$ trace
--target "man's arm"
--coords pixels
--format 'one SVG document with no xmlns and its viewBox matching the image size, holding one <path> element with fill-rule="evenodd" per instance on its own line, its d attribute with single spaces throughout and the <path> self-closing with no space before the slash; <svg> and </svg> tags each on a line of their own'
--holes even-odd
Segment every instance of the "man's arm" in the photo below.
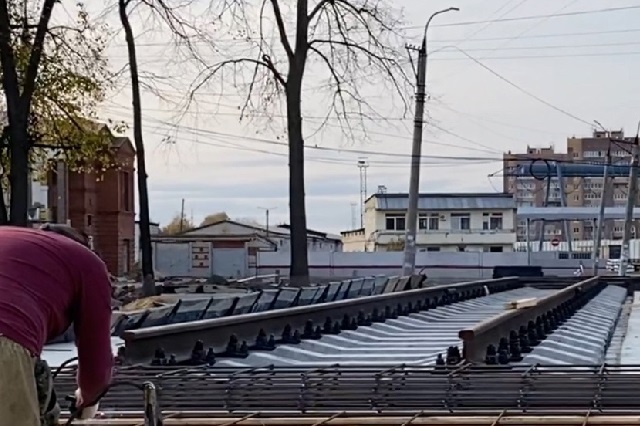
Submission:
<svg viewBox="0 0 640 426">
<path fill-rule="evenodd" d="M 83 271 L 79 303 L 75 320 L 75 333 L 78 350 L 79 364 L 77 380 L 84 406 L 94 404 L 111 381 L 113 362 L 110 331 L 111 313 L 111 284 L 106 266 L 96 255 L 84 256 L 88 260 L 82 267 Z"/>
</svg>

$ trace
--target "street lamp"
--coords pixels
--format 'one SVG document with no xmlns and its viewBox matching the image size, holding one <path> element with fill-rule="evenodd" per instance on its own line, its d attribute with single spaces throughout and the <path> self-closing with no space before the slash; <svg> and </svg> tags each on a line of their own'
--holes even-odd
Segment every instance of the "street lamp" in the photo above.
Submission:
<svg viewBox="0 0 640 426">
<path fill-rule="evenodd" d="M 415 107 L 414 130 L 413 137 L 409 194 L 408 205 L 407 224 L 405 236 L 405 243 L 403 269 L 403 275 L 412 275 L 415 269 L 416 243 L 416 236 L 417 232 L 419 192 L 422 137 L 424 117 L 424 108 L 426 92 L 427 43 L 427 35 L 429 26 L 434 17 L 441 14 L 453 11 L 459 11 L 458 7 L 452 7 L 435 12 L 431 15 L 425 24 L 422 45 L 419 51 L 419 55 L 417 71 L 417 85 Z"/>
</svg>

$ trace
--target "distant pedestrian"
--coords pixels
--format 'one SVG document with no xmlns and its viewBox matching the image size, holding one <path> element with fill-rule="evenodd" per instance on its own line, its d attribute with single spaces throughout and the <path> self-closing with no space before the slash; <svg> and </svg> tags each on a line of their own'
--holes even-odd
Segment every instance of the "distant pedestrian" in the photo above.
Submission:
<svg viewBox="0 0 640 426">
<path fill-rule="evenodd" d="M 44 423 L 42 416 L 55 405 L 55 401 L 49 401 L 51 388 L 49 367 L 39 359 L 45 343 L 63 333 L 73 322 L 78 350 L 79 362 L 77 399 L 83 418 L 94 417 L 98 399 L 111 381 L 113 358 L 110 339 L 111 299 L 111 285 L 105 263 L 89 249 L 88 237 L 70 227 L 63 225 L 47 225 L 40 229 L 0 227 L 0 426 L 39 426 Z"/>
</svg>

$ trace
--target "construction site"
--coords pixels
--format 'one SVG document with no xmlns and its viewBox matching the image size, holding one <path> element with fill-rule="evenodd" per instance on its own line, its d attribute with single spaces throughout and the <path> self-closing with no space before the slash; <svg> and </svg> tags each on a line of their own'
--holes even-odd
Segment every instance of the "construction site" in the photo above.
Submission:
<svg viewBox="0 0 640 426">
<path fill-rule="evenodd" d="M 215 299 L 209 296 L 202 309 L 185 302 L 194 314 L 185 316 L 179 302 L 164 313 L 164 321 L 155 307 L 132 313 L 128 327 L 122 327 L 122 318 L 113 338 L 117 364 L 112 385 L 101 400 L 98 418 L 76 423 L 89 425 L 410 425 L 640 425 L 638 412 L 640 364 L 636 355 L 640 329 L 636 290 L 640 282 L 636 277 L 508 277 L 438 286 L 431 285 L 423 275 L 402 278 L 370 277 L 298 289 L 270 288 L 233 296 L 225 309 L 211 309 Z M 74 392 L 76 368 L 71 344 L 48 345 L 43 356 L 54 367 L 54 385 L 60 405 L 65 408 L 65 396 Z M 61 424 L 76 424 L 68 411 L 62 415 Z"/>
</svg>

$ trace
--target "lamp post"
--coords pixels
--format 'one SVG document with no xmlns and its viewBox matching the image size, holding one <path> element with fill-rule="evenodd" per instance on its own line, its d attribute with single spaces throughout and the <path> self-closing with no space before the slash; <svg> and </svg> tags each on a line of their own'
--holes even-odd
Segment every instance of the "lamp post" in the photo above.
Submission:
<svg viewBox="0 0 640 426">
<path fill-rule="evenodd" d="M 433 19 L 438 15 L 453 11 L 459 11 L 458 7 L 451 7 L 433 13 L 429 18 L 424 28 L 422 44 L 419 50 L 419 56 L 417 70 L 417 88 L 416 92 L 414 126 L 411 162 L 410 182 L 409 193 L 404 255 L 403 270 L 403 275 L 412 275 L 415 268 L 416 244 L 416 239 L 418 215 L 420 173 L 422 138 L 424 119 L 424 110 L 426 91 L 427 51 L 427 39 L 428 29 Z"/>
</svg>

